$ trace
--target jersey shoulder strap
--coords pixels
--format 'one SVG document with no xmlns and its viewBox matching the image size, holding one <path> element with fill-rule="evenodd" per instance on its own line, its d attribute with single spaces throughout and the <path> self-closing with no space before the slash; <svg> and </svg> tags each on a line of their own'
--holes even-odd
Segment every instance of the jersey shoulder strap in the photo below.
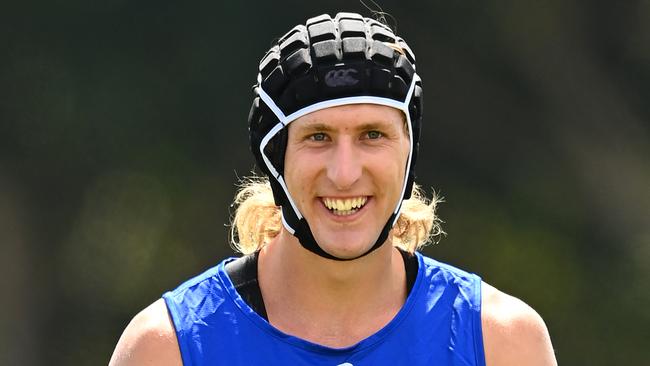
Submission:
<svg viewBox="0 0 650 366">
<path fill-rule="evenodd" d="M 267 315 L 258 280 L 258 266 L 259 250 L 251 254 L 243 256 L 233 261 L 229 262 L 225 265 L 225 270 L 233 285 L 244 301 L 259 315 L 268 321 Z"/>
</svg>

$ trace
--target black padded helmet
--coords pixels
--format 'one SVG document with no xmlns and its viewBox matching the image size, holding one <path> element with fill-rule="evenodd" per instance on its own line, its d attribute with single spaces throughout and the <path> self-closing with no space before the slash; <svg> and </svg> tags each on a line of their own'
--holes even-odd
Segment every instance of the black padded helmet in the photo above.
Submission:
<svg viewBox="0 0 650 366">
<path fill-rule="evenodd" d="M 406 43 L 384 24 L 355 13 L 339 13 L 333 18 L 326 14 L 309 19 L 305 25 L 299 24 L 279 39 L 260 61 L 257 82 L 254 87 L 254 98 L 249 117 L 250 147 L 261 170 L 269 177 L 276 204 L 282 207 L 282 219 L 284 227 L 295 236 L 305 248 L 323 257 L 336 260 L 350 260 L 336 257 L 324 251 L 315 240 L 307 222 L 294 203 L 284 181 L 284 162 L 287 139 L 287 125 L 305 114 L 329 107 L 352 104 L 369 103 L 389 106 L 399 109 L 405 114 L 408 127 L 411 149 L 407 164 L 402 196 L 373 246 L 358 258 L 371 252 L 381 246 L 387 238 L 390 230 L 397 220 L 403 199 L 409 199 L 415 177 L 415 169 L 422 118 L 422 87 L 420 79 L 415 71 L 415 56 Z"/>
</svg>

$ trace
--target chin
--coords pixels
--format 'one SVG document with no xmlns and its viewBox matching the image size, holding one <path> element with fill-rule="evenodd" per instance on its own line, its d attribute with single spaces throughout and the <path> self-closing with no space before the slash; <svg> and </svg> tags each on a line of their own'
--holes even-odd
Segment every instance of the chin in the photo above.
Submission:
<svg viewBox="0 0 650 366">
<path fill-rule="evenodd" d="M 374 238 L 371 243 L 370 240 L 359 243 L 354 243 L 350 240 L 346 240 L 344 237 L 336 238 L 335 243 L 325 240 L 321 242 L 316 239 L 323 250 L 336 257 L 343 259 L 350 259 L 358 257 L 366 253 L 375 243 Z M 343 245 L 342 243 L 348 243 Z"/>
</svg>

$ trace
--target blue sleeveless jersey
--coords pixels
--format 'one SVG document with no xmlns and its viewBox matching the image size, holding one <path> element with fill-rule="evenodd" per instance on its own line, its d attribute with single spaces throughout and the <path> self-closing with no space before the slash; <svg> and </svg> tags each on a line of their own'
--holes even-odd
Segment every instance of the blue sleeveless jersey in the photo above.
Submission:
<svg viewBox="0 0 650 366">
<path fill-rule="evenodd" d="M 417 253 L 419 265 L 416 281 L 403 307 L 389 323 L 375 334 L 348 348 L 338 349 L 322 346 L 284 333 L 275 328 L 251 309 L 237 293 L 224 269 L 224 264 L 235 258 L 228 259 L 217 266 L 186 282 L 174 290 L 163 295 L 174 325 L 184 365 L 293 365 L 343 366 L 396 365 L 452 365 L 456 366 L 485 365 L 480 314 L 481 297 L 480 293 L 481 281 L 479 277 L 421 255 Z"/>
</svg>

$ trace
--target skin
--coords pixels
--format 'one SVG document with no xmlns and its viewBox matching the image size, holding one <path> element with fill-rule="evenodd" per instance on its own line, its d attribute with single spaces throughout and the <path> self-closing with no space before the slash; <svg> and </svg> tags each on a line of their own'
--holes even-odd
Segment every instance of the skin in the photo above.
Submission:
<svg viewBox="0 0 650 366">
<path fill-rule="evenodd" d="M 133 365 L 152 366 L 156 365 L 165 366 L 182 366 L 182 362 L 178 344 L 173 325 L 163 300 L 159 299 L 136 315 L 128 325 L 120 338 L 108 366 L 120 366 Z"/>
<path fill-rule="evenodd" d="M 324 109 L 304 116 L 290 124 L 285 164 L 287 185 L 298 207 L 312 227 L 315 238 L 325 251 L 339 257 L 355 257 L 368 250 L 393 210 L 400 195 L 409 147 L 408 138 L 403 128 L 403 116 L 397 109 L 377 105 L 351 105 Z M 317 343 L 332 347 L 350 346 L 371 335 L 390 322 L 403 304 L 407 295 L 405 275 L 401 256 L 390 242 L 368 255 L 354 261 L 340 262 L 322 258 L 302 248 L 296 238 L 283 229 L 280 234 L 260 251 L 258 277 L 270 324 L 284 332 Z M 483 283 L 482 325 L 487 366 L 552 366 L 556 363 L 548 331 L 541 317 L 525 303 Z M 119 341 L 109 365 L 182 365 L 174 329 L 163 301 L 159 300 L 134 317 Z M 334 198 L 368 197 L 367 203 L 354 214 L 342 217 L 334 214 L 323 204 L 323 197 Z"/>
</svg>

